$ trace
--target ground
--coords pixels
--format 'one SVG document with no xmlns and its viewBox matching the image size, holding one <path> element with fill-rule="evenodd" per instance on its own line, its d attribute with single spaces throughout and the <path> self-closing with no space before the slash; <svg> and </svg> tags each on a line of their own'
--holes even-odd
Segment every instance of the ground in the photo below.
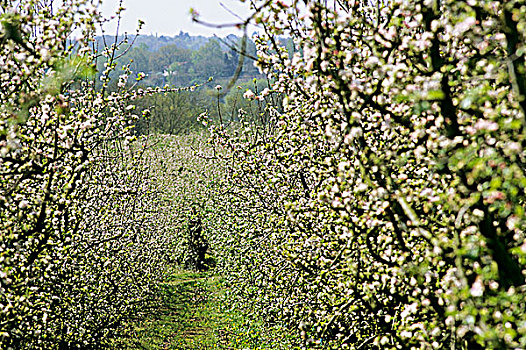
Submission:
<svg viewBox="0 0 526 350">
<path fill-rule="evenodd" d="M 161 298 L 158 306 L 148 311 L 145 316 L 134 322 L 134 330 L 126 341 L 127 347 L 135 349 L 178 349 L 190 350 L 211 349 L 241 349 L 245 350 L 268 349 L 294 349 L 290 342 L 290 332 L 279 328 L 269 329 L 261 323 L 249 321 L 243 317 L 241 313 L 229 309 L 223 298 L 226 288 L 221 282 L 219 277 L 210 272 L 203 273 L 174 269 L 160 287 Z"/>
</svg>

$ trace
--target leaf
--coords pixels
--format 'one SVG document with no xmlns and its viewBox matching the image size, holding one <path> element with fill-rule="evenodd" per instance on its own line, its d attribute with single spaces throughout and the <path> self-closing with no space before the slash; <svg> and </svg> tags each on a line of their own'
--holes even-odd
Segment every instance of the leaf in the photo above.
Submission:
<svg viewBox="0 0 526 350">
<path fill-rule="evenodd" d="M 444 99 L 445 95 L 443 91 L 441 90 L 432 90 L 428 91 L 426 99 L 434 101 L 435 100 L 440 100 Z"/>
</svg>

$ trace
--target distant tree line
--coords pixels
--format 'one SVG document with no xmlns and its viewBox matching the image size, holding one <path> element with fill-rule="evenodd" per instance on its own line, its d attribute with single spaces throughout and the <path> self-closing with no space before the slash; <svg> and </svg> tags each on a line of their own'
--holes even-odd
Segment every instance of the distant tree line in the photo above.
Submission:
<svg viewBox="0 0 526 350">
<path fill-rule="evenodd" d="M 178 35 L 173 37 L 160 36 L 130 37 L 128 46 L 122 45 L 117 62 L 117 68 L 124 65 L 130 64 L 130 69 L 134 74 L 145 73 L 147 77 L 143 80 L 142 85 L 153 86 L 175 85 L 184 86 L 196 83 L 201 83 L 211 77 L 216 79 L 227 78 L 233 76 L 239 62 L 241 38 L 234 35 L 230 35 L 224 38 L 195 36 L 182 32 Z M 261 75 L 254 65 L 254 61 L 250 57 L 256 57 L 256 47 L 252 40 L 248 39 L 245 54 L 248 58 L 244 60 L 241 76 L 253 78 Z M 101 45 L 110 38 L 97 37 L 97 45 Z M 119 68 L 114 73 L 114 80 L 119 76 Z M 99 65 L 103 64 L 102 59 Z"/>
</svg>

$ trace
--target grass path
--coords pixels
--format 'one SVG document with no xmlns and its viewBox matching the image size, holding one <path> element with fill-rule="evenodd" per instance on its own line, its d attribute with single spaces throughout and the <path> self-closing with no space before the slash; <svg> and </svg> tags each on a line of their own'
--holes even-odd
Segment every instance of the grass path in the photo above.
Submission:
<svg viewBox="0 0 526 350">
<path fill-rule="evenodd" d="M 136 322 L 134 333 L 128 341 L 129 348 L 153 350 L 164 349 L 168 350 L 235 349 L 295 349 L 290 344 L 290 338 L 285 331 L 275 329 L 269 330 L 247 322 L 242 316 L 232 311 L 228 311 L 220 297 L 224 290 L 220 285 L 218 277 L 205 273 L 199 273 L 175 270 L 161 287 L 162 298 L 159 306 L 149 312 L 148 316 Z"/>
</svg>

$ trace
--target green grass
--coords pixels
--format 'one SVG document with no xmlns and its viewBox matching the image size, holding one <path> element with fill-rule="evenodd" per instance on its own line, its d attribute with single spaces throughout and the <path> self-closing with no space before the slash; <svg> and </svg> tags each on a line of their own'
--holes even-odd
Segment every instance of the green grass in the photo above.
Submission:
<svg viewBox="0 0 526 350">
<path fill-rule="evenodd" d="M 146 316 L 134 321 L 133 330 L 127 338 L 123 348 L 136 349 L 183 349 L 187 350 L 196 349 L 241 349 L 245 350 L 268 349 L 297 349 L 291 345 L 292 339 L 287 330 L 276 328 L 269 328 L 260 323 L 249 322 L 241 313 L 230 310 L 223 297 L 226 289 L 220 284 L 220 278 L 210 273 L 198 273 L 181 270 L 174 270 L 160 287 L 161 296 L 159 305 L 148 312 Z"/>
</svg>

